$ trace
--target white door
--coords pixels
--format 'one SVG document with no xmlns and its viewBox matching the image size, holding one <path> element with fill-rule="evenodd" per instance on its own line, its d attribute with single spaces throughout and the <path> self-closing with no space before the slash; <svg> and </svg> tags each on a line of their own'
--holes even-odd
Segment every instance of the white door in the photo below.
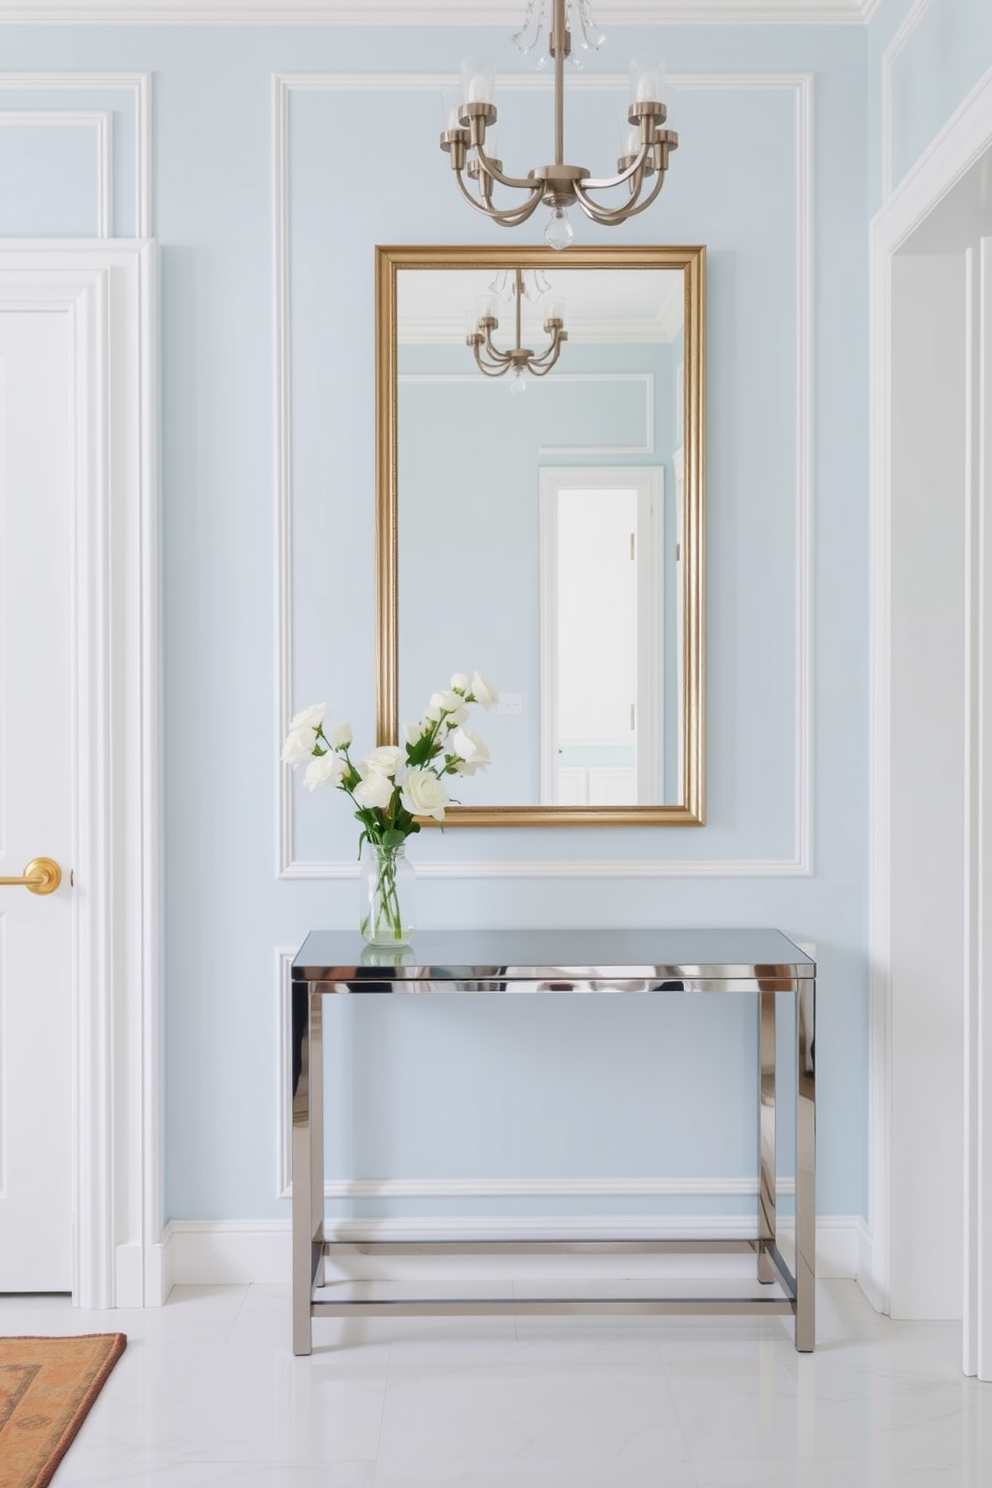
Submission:
<svg viewBox="0 0 992 1488">
<path fill-rule="evenodd" d="M 73 1284 L 71 1106 L 72 931 L 71 908 L 72 773 L 68 746 L 71 720 L 69 630 L 71 505 L 73 461 L 70 415 L 71 328 L 66 313 L 28 309 L 0 309 L 0 876 L 20 876 L 31 859 L 45 856 L 59 863 L 64 876 L 60 887 L 44 897 L 17 886 L 0 886 L 0 1291 L 70 1291 Z"/>
</svg>

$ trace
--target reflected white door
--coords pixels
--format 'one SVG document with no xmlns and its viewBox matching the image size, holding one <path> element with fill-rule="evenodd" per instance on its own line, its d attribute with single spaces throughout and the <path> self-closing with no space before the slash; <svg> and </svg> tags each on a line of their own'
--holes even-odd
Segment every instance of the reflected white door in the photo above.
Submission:
<svg viewBox="0 0 992 1488">
<path fill-rule="evenodd" d="M 547 469 L 541 472 L 542 802 L 563 805 L 626 805 L 659 801 L 662 773 L 660 717 L 662 686 L 661 640 L 660 469 Z"/>
<path fill-rule="evenodd" d="M 72 808 L 68 739 L 70 718 L 69 605 L 72 469 L 69 316 L 49 310 L 0 310 L 0 876 L 20 876 L 30 859 L 45 855 L 60 864 L 65 880 L 54 893 L 41 897 L 22 887 L 0 886 L 0 1292 L 72 1290 L 71 1066 L 72 962 L 70 887 Z"/>
</svg>

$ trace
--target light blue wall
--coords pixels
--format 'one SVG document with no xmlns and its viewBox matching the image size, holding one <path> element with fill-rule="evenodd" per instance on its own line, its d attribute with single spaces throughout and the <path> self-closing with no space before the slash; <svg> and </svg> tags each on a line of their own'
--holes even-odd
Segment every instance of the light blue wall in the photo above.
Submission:
<svg viewBox="0 0 992 1488">
<path fill-rule="evenodd" d="M 869 23 L 871 98 L 871 138 L 870 211 L 875 212 L 883 200 L 882 157 L 884 131 L 888 128 L 891 142 L 891 189 L 897 186 L 974 87 L 992 67 L 992 7 L 987 0 L 932 0 L 917 11 L 918 18 L 901 45 L 897 44 L 900 28 L 915 10 L 914 0 L 883 0 Z M 888 96 L 882 79 L 888 74 Z"/>
<path fill-rule="evenodd" d="M 682 141 L 660 204 L 611 236 L 580 224 L 579 239 L 708 245 L 708 818 L 703 830 L 467 831 L 421 834 L 415 854 L 429 860 L 667 860 L 710 866 L 671 877 L 458 877 L 421 883 L 424 925 L 772 924 L 817 945 L 821 968 L 819 1205 L 824 1214 L 864 1213 L 866 1185 L 866 206 L 867 32 L 858 27 L 614 29 L 596 68 L 623 73 L 628 54 L 664 48 L 674 73 L 725 76 L 678 93 L 673 119 Z M 3 34 L 5 71 L 150 70 L 154 73 L 154 224 L 162 246 L 163 478 L 167 940 L 167 1214 L 185 1219 L 286 1217 L 276 1193 L 277 951 L 295 949 L 310 928 L 354 925 L 356 889 L 352 880 L 275 880 L 275 354 L 273 327 L 272 74 L 452 71 L 463 53 L 487 48 L 521 71 L 504 30 L 8 28 Z M 353 1053 L 335 1101 L 335 1171 L 356 1176 L 732 1176 L 754 1172 L 754 1135 L 739 1121 L 740 1097 L 753 1090 L 754 1018 L 745 1003 L 513 999 L 513 1005 L 418 999 L 335 1007 L 330 1022 Z M 352 90 L 293 94 L 290 116 L 294 701 L 325 698 L 371 742 L 374 714 L 374 477 L 373 248 L 376 243 L 504 243 L 507 237 L 459 204 L 436 143 L 438 104 L 432 93 Z M 813 73 L 811 377 L 813 621 L 812 873 L 796 877 L 773 867 L 794 858 L 801 779 L 797 731 L 797 376 L 799 212 L 795 89 L 754 84 L 753 75 Z M 357 837 L 341 796 L 298 799 L 294 841 L 297 860 L 351 860 Z M 609 170 L 618 98 L 576 90 L 569 103 L 569 153 Z M 502 155 L 527 167 L 549 130 L 546 96 L 523 92 L 507 96 Z M 76 173 L 66 154 L 64 232 L 76 231 Z M 25 198 L 29 180 L 10 165 L 3 187 Z M 121 231 L 134 231 L 126 187 L 121 186 Z M 468 665 L 452 619 L 453 666 Z M 117 97 L 122 152 L 132 128 Z"/>
</svg>

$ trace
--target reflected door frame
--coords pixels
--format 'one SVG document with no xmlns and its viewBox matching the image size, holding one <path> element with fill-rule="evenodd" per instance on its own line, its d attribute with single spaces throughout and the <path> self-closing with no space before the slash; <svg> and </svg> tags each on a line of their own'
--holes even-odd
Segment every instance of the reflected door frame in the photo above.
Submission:
<svg viewBox="0 0 992 1488">
<path fill-rule="evenodd" d="M 562 490 L 631 490 L 636 493 L 638 511 L 636 561 L 637 582 L 635 716 L 635 766 L 637 803 L 646 804 L 661 800 L 664 767 L 660 701 L 664 694 L 662 617 L 664 613 L 662 545 L 663 537 L 664 469 L 654 466 L 601 466 L 543 467 L 540 472 L 539 502 L 540 600 L 540 804 L 558 804 L 558 695 L 556 658 L 558 649 L 557 598 L 557 499 Z"/>
</svg>

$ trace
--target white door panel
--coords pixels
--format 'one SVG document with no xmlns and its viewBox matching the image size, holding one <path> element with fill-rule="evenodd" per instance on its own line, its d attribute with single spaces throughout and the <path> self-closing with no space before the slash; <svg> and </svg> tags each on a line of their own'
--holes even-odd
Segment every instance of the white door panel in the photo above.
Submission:
<svg viewBox="0 0 992 1488">
<path fill-rule="evenodd" d="M 71 337 L 68 315 L 57 310 L 0 310 L 0 876 L 17 876 L 34 856 L 53 857 L 63 869 L 64 883 L 52 895 L 38 896 L 21 887 L 0 886 L 0 1291 L 70 1291 L 72 1286 L 71 1037 L 73 961 L 69 874 L 72 860 L 71 735 L 69 624 L 71 507 L 73 458 L 70 410 Z"/>
</svg>

